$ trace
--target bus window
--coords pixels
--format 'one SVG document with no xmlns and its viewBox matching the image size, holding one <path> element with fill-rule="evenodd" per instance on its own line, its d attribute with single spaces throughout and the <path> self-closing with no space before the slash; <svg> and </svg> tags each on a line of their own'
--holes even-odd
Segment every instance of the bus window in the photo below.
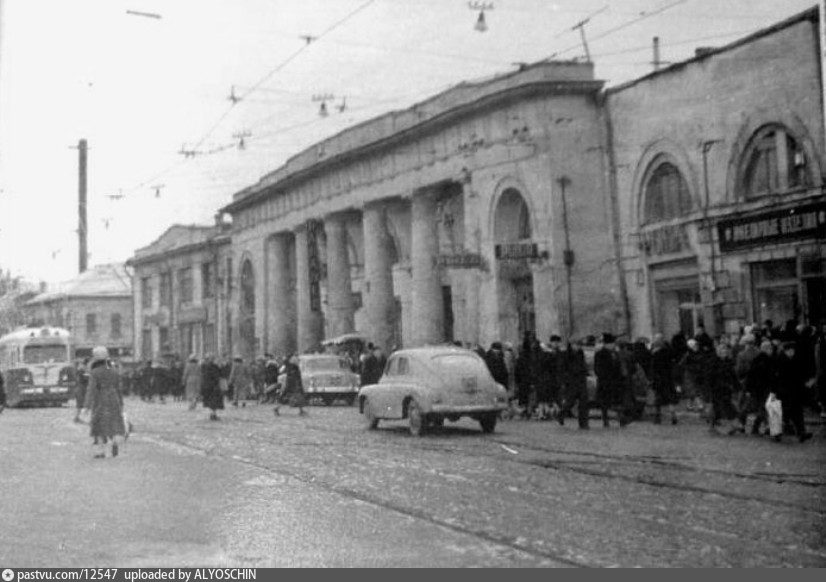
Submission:
<svg viewBox="0 0 826 582">
<path fill-rule="evenodd" d="M 65 345 L 56 344 L 58 345 L 33 345 L 25 346 L 23 354 L 25 363 L 30 364 L 35 364 L 55 362 L 64 362 L 68 360 L 67 349 Z"/>
</svg>

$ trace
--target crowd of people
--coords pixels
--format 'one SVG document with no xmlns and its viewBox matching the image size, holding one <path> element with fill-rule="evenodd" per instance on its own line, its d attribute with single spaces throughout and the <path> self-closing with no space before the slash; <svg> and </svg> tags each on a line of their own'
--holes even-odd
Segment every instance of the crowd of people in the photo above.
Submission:
<svg viewBox="0 0 826 582">
<path fill-rule="evenodd" d="M 606 333 L 599 337 L 563 343 L 559 335 L 551 335 L 547 344 L 542 343 L 531 333 L 526 333 L 519 350 L 507 343 L 493 342 L 488 351 L 478 346 L 471 346 L 485 361 L 494 379 L 509 390 L 516 414 L 524 418 L 543 420 L 555 419 L 562 425 L 577 406 L 579 427 L 589 429 L 589 413 L 592 406 L 600 410 L 603 426 L 609 426 L 609 412 L 613 411 L 621 427 L 642 418 L 647 404 L 653 409 L 653 423 L 662 423 L 664 413 L 673 425 L 678 423 L 677 407 L 682 401 L 688 410 L 701 413 L 708 422 L 711 432 L 764 434 L 761 430 L 767 423 L 766 401 L 771 397 L 782 403 L 784 431 L 804 442 L 813 436 L 805 428 L 803 416 L 806 406 L 824 414 L 826 407 L 826 325 L 819 331 L 791 320 L 780 329 L 767 320 L 762 327 L 751 324 L 736 334 L 728 334 L 712 339 L 701 326 L 690 339 L 679 333 L 667 340 L 659 333 L 650 341 L 641 337 L 632 342 Z M 594 390 L 589 393 L 589 369 L 585 349 L 593 352 Z"/>
</svg>

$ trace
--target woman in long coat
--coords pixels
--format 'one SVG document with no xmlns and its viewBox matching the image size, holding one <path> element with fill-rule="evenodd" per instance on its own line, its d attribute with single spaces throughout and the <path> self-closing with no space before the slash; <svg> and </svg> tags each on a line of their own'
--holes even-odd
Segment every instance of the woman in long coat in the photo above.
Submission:
<svg viewBox="0 0 826 582">
<path fill-rule="evenodd" d="M 194 354 L 191 355 L 183 373 L 182 382 L 186 399 L 190 402 L 189 409 L 194 410 L 201 395 L 201 368 L 198 363 L 197 358 Z"/>
<path fill-rule="evenodd" d="M 117 373 L 107 365 L 108 352 L 105 347 L 100 346 L 93 349 L 89 378 L 89 384 L 87 389 L 84 408 L 91 411 L 90 422 L 90 435 L 94 438 L 97 445 L 97 451 L 94 458 L 105 458 L 105 446 L 108 441 L 112 442 L 111 453 L 113 457 L 117 456 L 119 451 L 116 436 L 125 436 L 126 432 L 123 416 L 123 401 L 119 386 L 119 379 Z"/>
<path fill-rule="evenodd" d="M 210 420 L 218 420 L 217 410 L 224 410 L 224 396 L 220 386 L 220 379 L 222 375 L 221 367 L 214 363 L 212 354 L 206 354 L 201 370 L 201 395 L 203 406 L 211 410 Z"/>
<path fill-rule="evenodd" d="M 307 414 L 304 410 L 306 402 L 298 359 L 298 355 L 293 355 L 287 359 L 285 366 L 285 371 L 286 377 L 284 381 L 285 385 L 274 410 L 276 416 L 280 415 L 279 409 L 281 404 L 288 404 L 292 407 L 299 407 L 299 415 L 303 416 Z"/>
</svg>

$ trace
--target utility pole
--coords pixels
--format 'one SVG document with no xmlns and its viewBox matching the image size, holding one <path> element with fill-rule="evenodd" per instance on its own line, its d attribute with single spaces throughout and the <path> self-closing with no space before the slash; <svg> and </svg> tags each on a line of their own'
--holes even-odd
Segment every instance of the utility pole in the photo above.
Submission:
<svg viewBox="0 0 826 582">
<path fill-rule="evenodd" d="M 78 218 L 79 256 L 79 273 L 83 273 L 87 268 L 87 140 L 81 139 L 78 144 L 79 162 Z"/>
<path fill-rule="evenodd" d="M 584 25 L 589 22 L 590 18 L 586 18 L 575 25 L 570 29 L 573 30 L 579 29 L 583 46 L 584 52 L 585 52 L 586 62 L 591 63 L 591 58 L 590 53 L 584 29 Z"/>
</svg>

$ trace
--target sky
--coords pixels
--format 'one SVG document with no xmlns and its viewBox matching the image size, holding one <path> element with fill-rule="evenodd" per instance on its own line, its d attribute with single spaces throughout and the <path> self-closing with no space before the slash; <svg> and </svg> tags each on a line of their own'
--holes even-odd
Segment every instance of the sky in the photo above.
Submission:
<svg viewBox="0 0 826 582">
<path fill-rule="evenodd" d="M 251 184 L 309 146 L 348 127 L 390 111 L 402 109 L 461 82 L 514 71 L 514 63 L 584 57 L 577 23 L 590 17 L 584 28 L 597 78 L 612 86 L 652 71 L 652 37 L 659 36 L 662 60 L 676 62 L 691 57 L 698 46 L 722 46 L 816 5 L 814 0 L 493 0 L 485 14 L 488 31 L 474 30 L 479 11 L 461 0 L 0 0 L 0 269 L 32 281 L 59 282 L 75 276 L 78 268 L 78 140 L 88 141 L 88 205 L 89 265 L 124 261 L 157 238 L 172 224 L 210 224 L 217 209 L 229 202 L 234 193 Z M 320 96 L 328 96 L 328 117 L 319 116 Z M 131 14 L 127 11 L 155 14 L 161 18 Z M 187 158 L 180 150 L 197 152 Z"/>
</svg>

